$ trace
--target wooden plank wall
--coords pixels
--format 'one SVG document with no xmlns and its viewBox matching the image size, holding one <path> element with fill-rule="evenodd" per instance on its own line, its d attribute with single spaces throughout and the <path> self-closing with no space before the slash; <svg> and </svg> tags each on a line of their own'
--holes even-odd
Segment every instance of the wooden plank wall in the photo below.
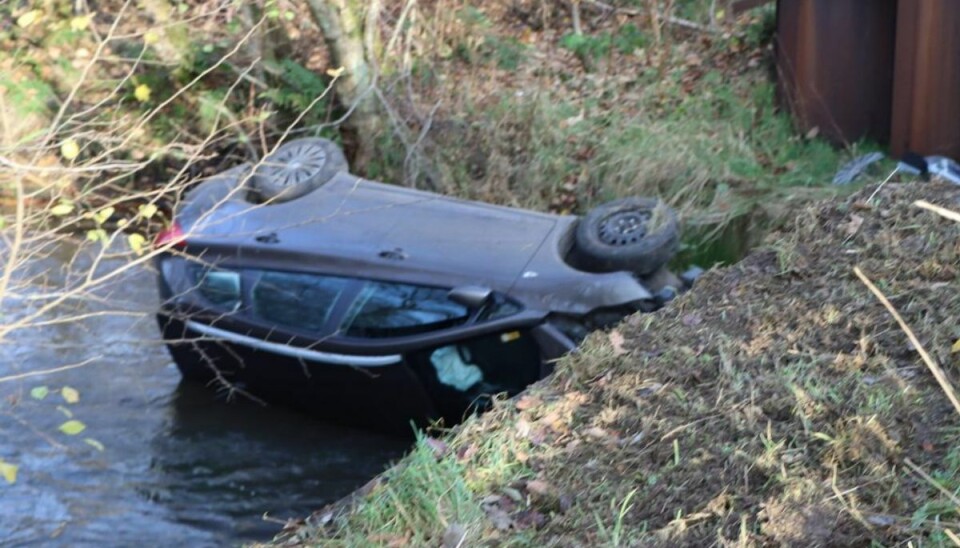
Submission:
<svg viewBox="0 0 960 548">
<path fill-rule="evenodd" d="M 893 93 L 893 113 L 890 145 L 892 153 L 898 156 L 909 150 L 926 155 L 941 154 L 960 160 L 960 0 L 901 0 L 899 4 L 897 27 L 897 48 L 895 58 L 895 81 Z"/>
<path fill-rule="evenodd" d="M 779 0 L 777 8 L 777 43 L 778 93 L 781 104 L 792 113 L 800 131 L 806 133 L 816 129 L 823 136 L 840 145 L 846 145 L 865 137 L 886 143 L 890 133 L 897 0 Z"/>
</svg>

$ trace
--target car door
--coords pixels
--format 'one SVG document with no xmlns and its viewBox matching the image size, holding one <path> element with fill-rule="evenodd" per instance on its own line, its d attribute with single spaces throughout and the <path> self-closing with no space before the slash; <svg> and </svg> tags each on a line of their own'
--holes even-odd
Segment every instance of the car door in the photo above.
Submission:
<svg viewBox="0 0 960 548">
<path fill-rule="evenodd" d="M 393 343 L 401 349 L 404 341 L 419 340 L 420 345 L 411 345 L 404 354 L 405 362 L 415 372 L 434 401 L 440 415 L 448 421 L 459 422 L 465 410 L 495 394 L 515 394 L 542 376 L 542 364 L 540 350 L 530 328 L 538 322 L 533 316 L 521 316 L 522 307 L 502 296 L 495 295 L 480 309 L 472 310 L 450 298 L 448 288 L 389 282 L 365 281 L 341 321 L 337 338 L 359 345 Z"/>
</svg>

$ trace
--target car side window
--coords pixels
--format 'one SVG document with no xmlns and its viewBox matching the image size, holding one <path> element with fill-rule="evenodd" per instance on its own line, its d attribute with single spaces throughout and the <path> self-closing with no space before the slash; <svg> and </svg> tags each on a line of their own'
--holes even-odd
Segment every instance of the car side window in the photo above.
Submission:
<svg viewBox="0 0 960 548">
<path fill-rule="evenodd" d="M 454 326 L 465 322 L 469 316 L 469 309 L 447 298 L 448 290 L 437 288 L 405 284 L 374 282 L 370 281 L 365 283 L 341 326 L 341 333 L 347 336 L 377 338 L 393 337 L 411 335 Z"/>
<path fill-rule="evenodd" d="M 252 291 L 252 306 L 254 315 L 269 322 L 309 331 L 319 331 L 326 323 L 341 296 L 352 282 L 350 278 L 268 271 L 262 271 L 254 279 Z"/>
<path fill-rule="evenodd" d="M 241 301 L 241 278 L 239 272 L 213 268 L 197 267 L 195 271 L 195 280 L 198 291 L 207 301 L 214 305 L 232 310 L 239 308 Z"/>
</svg>

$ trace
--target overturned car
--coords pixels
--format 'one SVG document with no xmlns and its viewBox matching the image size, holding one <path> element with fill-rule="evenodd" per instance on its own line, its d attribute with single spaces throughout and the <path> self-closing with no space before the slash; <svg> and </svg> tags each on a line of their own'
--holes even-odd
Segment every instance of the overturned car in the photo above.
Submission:
<svg viewBox="0 0 960 548">
<path fill-rule="evenodd" d="M 461 200 L 422 191 L 365 180 L 349 173 L 341 151 L 325 139 L 300 139 L 280 147 L 255 168 L 239 166 L 203 182 L 184 197 L 169 228 L 158 237 L 157 265 L 162 303 L 157 317 L 170 351 L 184 378 L 241 389 L 266 401 L 300 408 L 325 418 L 382 429 L 409 430 L 411 421 L 421 424 L 440 419 L 451 425 L 496 394 L 512 395 L 551 372 L 552 361 L 575 348 L 588 331 L 606 326 L 633 312 L 653 310 L 693 281 L 674 276 L 664 267 L 675 252 L 679 238 L 676 215 L 657 200 L 630 198 L 601 206 L 584 217 L 548 214 Z"/>
</svg>

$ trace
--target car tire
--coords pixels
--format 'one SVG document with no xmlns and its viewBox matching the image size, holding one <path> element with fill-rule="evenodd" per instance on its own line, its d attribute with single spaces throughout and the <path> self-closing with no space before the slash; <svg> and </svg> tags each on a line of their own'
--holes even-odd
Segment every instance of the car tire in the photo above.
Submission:
<svg viewBox="0 0 960 548">
<path fill-rule="evenodd" d="M 288 142 L 266 157 L 257 167 L 252 177 L 252 188 L 263 201 L 285 202 L 298 198 L 314 190 L 334 177 L 337 173 L 348 170 L 348 165 L 341 148 L 328 139 L 318 138 L 305 138 Z"/>
<path fill-rule="evenodd" d="M 629 197 L 604 204 L 594 209 L 582 218 L 576 229 L 574 251 L 578 266 L 586 270 L 597 272 L 628 271 L 641 275 L 653 273 L 668 262 L 676 252 L 679 242 L 679 228 L 675 212 L 656 198 Z M 657 226 L 649 227 L 651 220 L 655 220 Z"/>
</svg>

